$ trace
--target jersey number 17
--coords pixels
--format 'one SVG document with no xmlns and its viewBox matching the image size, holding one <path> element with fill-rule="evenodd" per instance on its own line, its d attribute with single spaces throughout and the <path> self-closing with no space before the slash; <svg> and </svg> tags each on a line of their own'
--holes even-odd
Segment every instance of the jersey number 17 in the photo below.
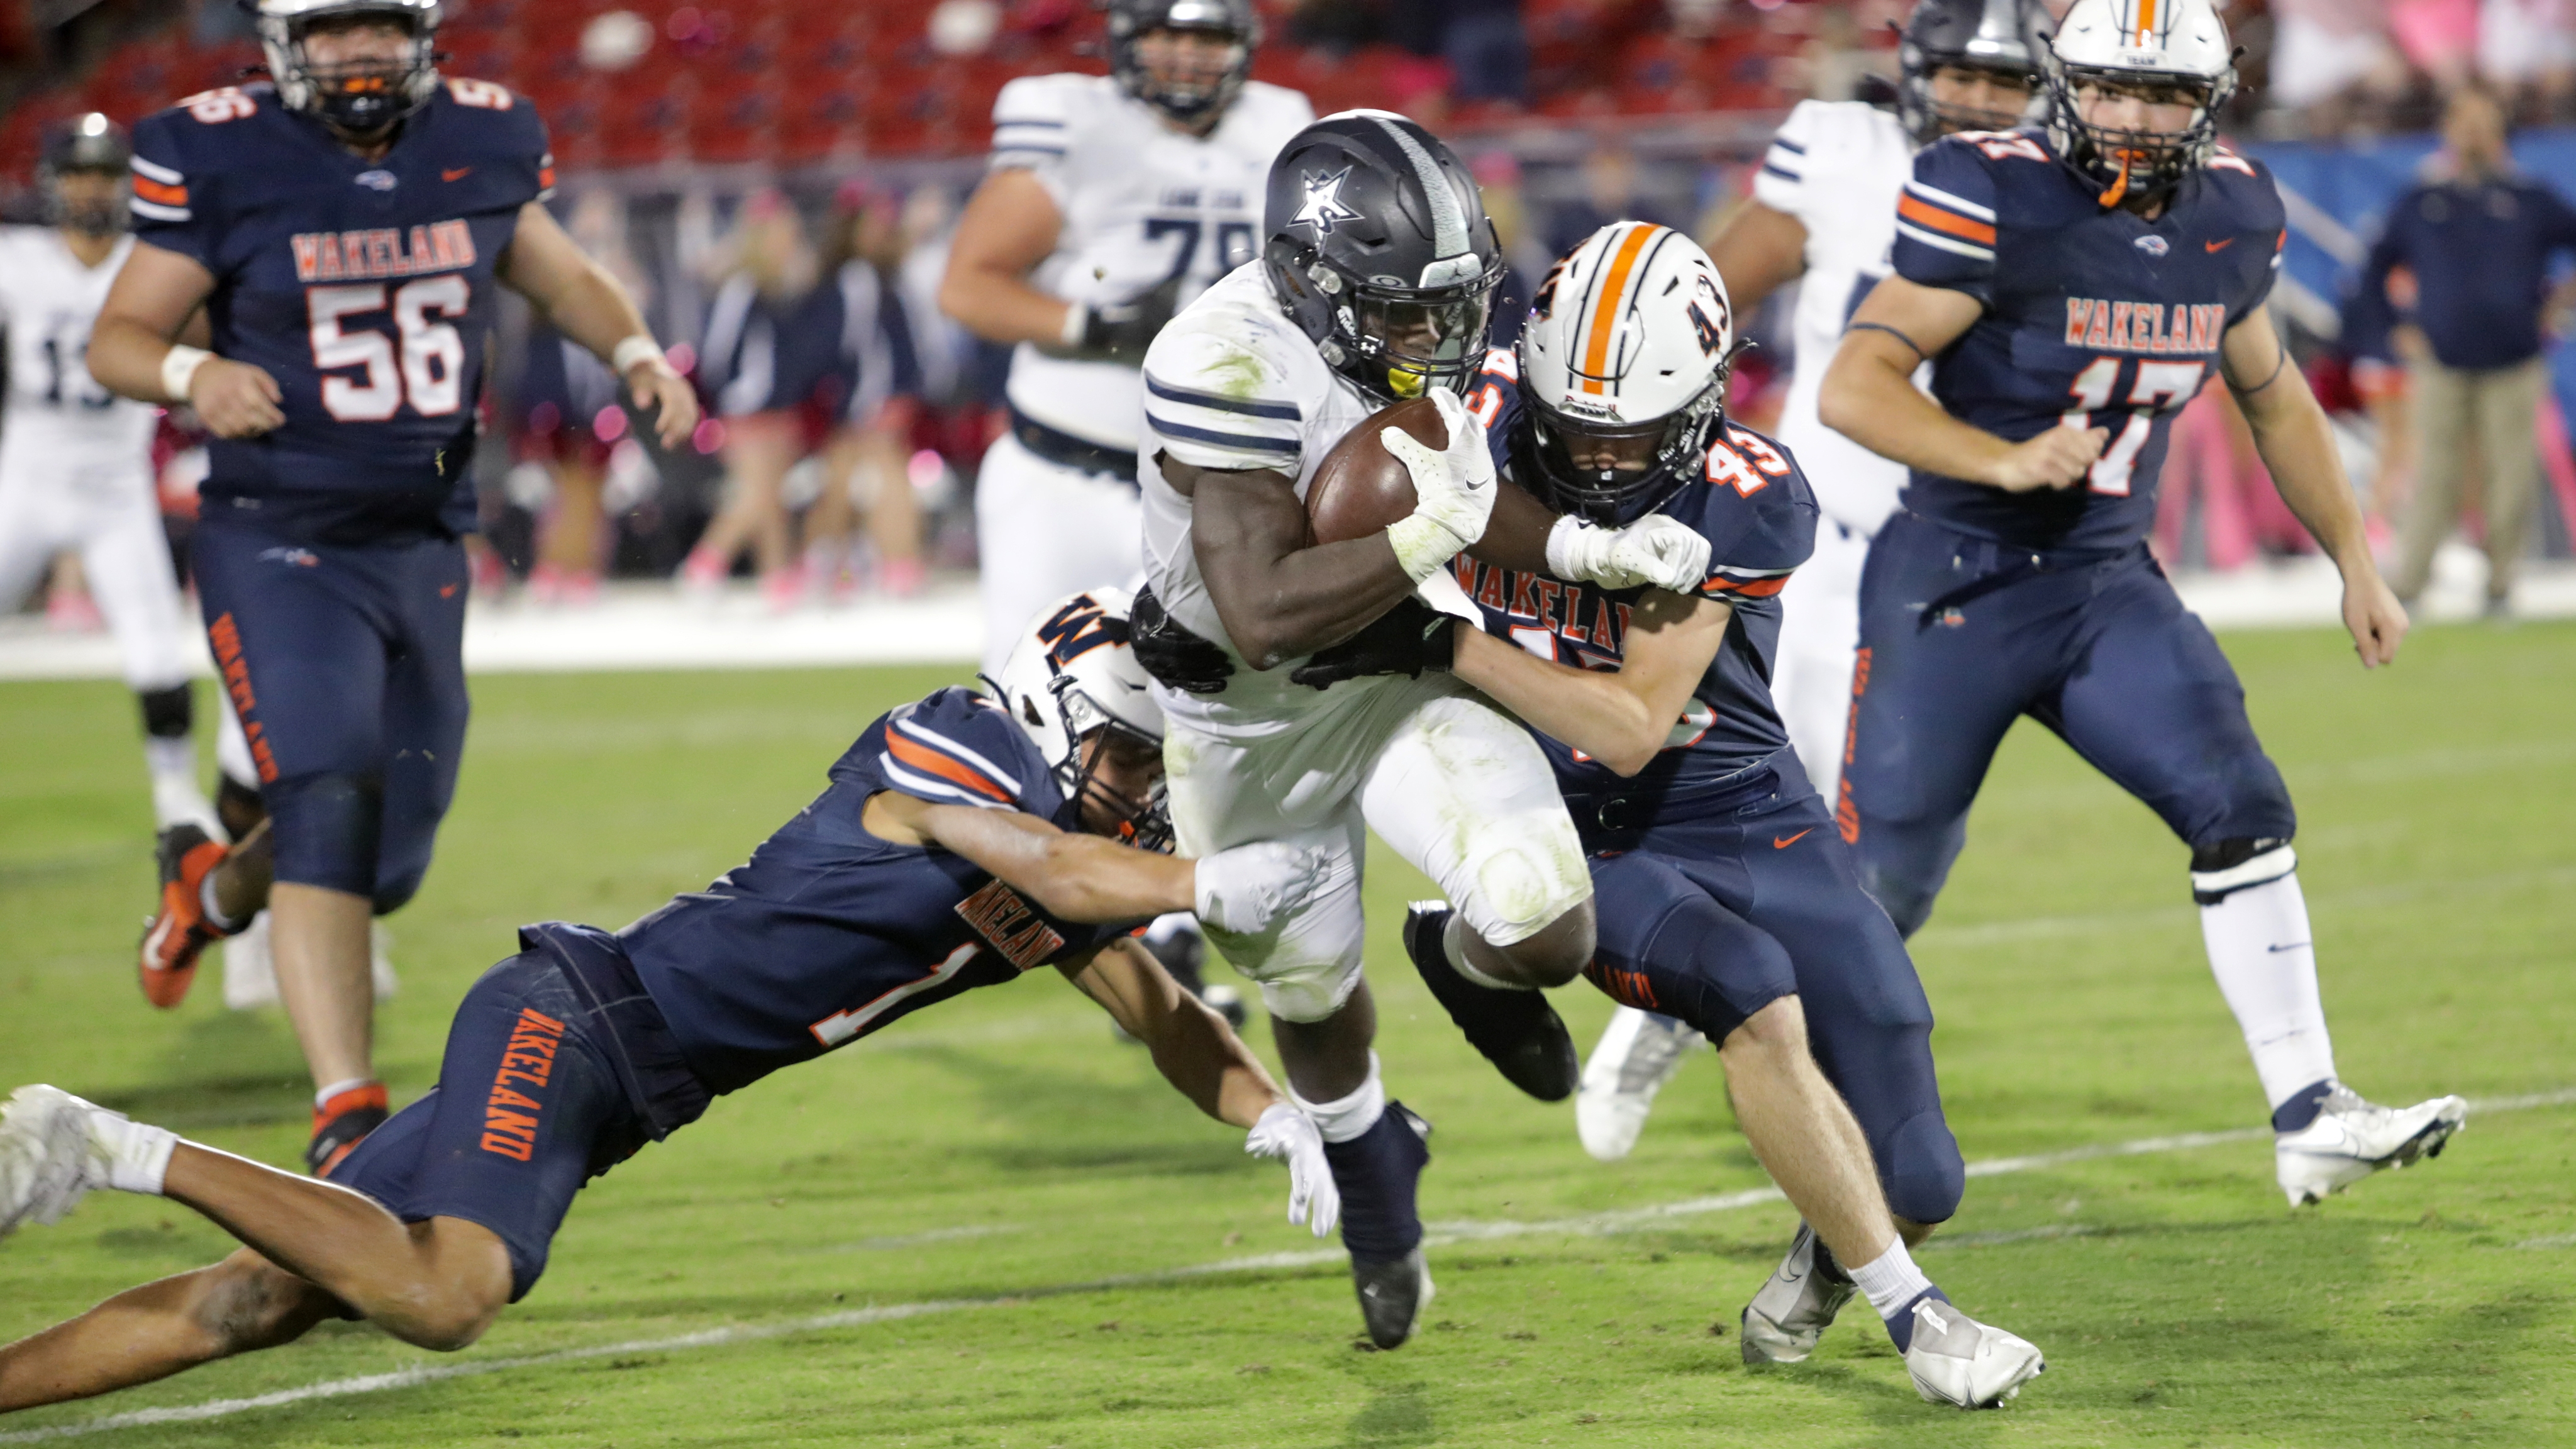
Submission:
<svg viewBox="0 0 2576 1449">
<path fill-rule="evenodd" d="M 2201 362 L 2139 362 L 2126 396 L 2127 419 L 2086 474 L 2089 491 L 2114 496 L 2128 496 L 2137 459 L 2149 438 L 2157 415 L 2177 409 L 2198 392 L 2206 365 Z M 2086 431 L 2097 425 L 2094 415 L 2110 408 L 2120 373 L 2128 358 L 2098 357 L 2078 373 L 2069 390 L 2078 405 L 2063 415 L 2064 424 Z"/>
</svg>

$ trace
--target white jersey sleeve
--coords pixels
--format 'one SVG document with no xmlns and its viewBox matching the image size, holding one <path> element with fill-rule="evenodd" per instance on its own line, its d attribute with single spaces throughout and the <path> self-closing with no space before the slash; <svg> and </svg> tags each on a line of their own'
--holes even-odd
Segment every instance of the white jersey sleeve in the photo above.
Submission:
<svg viewBox="0 0 2576 1449">
<path fill-rule="evenodd" d="M 1754 199 L 1772 209 L 1805 220 L 1808 156 L 1815 143 L 1820 109 L 1825 103 L 1809 100 L 1796 104 L 1767 149 L 1754 179 Z"/>
<path fill-rule="evenodd" d="M 1145 373 L 1147 429 L 1151 445 L 1173 459 L 1205 469 L 1297 471 L 1303 452 L 1302 409 L 1278 358 L 1209 329 L 1174 327 L 1159 338 L 1149 354 Z"/>
<path fill-rule="evenodd" d="M 1028 170 L 1048 192 L 1061 211 L 1069 204 L 1068 155 L 1070 147 L 1071 89 L 1062 83 L 1080 78 L 1066 75 L 1021 76 L 1006 83 L 998 93 L 993 110 L 993 148 L 989 164 L 991 170 Z"/>
<path fill-rule="evenodd" d="M 91 329 L 116 276 L 135 243 L 123 238 L 97 266 L 85 265 L 52 227 L 0 227 L 0 326 L 6 333 L 7 398 L 0 442 L 11 468 L 31 468 L 56 477 L 73 470 L 108 469 L 140 478 L 148 475 L 149 449 L 158 409 L 113 394 L 89 375 L 85 360 Z"/>
</svg>

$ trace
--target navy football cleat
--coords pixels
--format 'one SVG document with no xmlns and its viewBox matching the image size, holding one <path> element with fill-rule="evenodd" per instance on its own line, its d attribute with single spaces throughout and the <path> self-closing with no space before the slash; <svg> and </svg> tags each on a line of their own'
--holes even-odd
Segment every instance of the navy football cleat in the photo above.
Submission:
<svg viewBox="0 0 2576 1449">
<path fill-rule="evenodd" d="M 1423 1232 L 1416 1205 L 1417 1181 L 1431 1157 L 1427 1146 L 1431 1125 L 1398 1102 L 1389 1101 L 1378 1121 L 1356 1139 L 1325 1145 L 1326 1156 L 1342 1198 L 1342 1236 L 1352 1258 L 1352 1273 L 1369 1341 L 1379 1350 L 1394 1350 L 1409 1339 L 1422 1309 L 1431 1301 L 1433 1287 L 1421 1247 Z"/>
<path fill-rule="evenodd" d="M 1539 1101 L 1560 1102 L 1575 1093 L 1582 1065 L 1570 1034 L 1542 991 L 1488 988 L 1468 980 L 1448 962 L 1441 942 L 1453 910 L 1443 900 L 1411 903 L 1403 931 L 1404 947 L 1426 984 L 1468 1040 L 1514 1085 Z"/>
</svg>

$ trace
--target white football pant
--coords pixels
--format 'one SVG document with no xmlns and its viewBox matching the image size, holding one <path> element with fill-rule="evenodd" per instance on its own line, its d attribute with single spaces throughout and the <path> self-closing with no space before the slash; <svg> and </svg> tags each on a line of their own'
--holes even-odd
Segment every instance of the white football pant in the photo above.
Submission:
<svg viewBox="0 0 2576 1449">
<path fill-rule="evenodd" d="M 186 618 L 147 470 L 139 458 L 110 465 L 32 456 L 29 451 L 0 445 L 0 607 L 15 608 L 38 585 L 56 553 L 78 550 L 93 598 L 118 644 L 126 683 L 137 692 L 161 691 L 186 682 L 192 674 Z"/>
<path fill-rule="evenodd" d="M 996 677 L 1015 644 L 1032 626 L 1037 609 L 1074 592 L 1092 587 L 1134 587 L 1141 579 L 1142 503 L 1137 486 L 1114 478 L 1084 473 L 1041 459 L 1006 434 L 990 446 L 979 470 L 975 501 L 984 625 L 983 671 Z"/>
<path fill-rule="evenodd" d="M 1779 595 L 1783 615 L 1771 692 L 1799 761 L 1829 808 L 1835 805 L 1845 746 L 1858 637 L 1860 580 L 1869 545 L 1869 536 L 1820 515 L 1812 557 L 1791 576 Z"/>
<path fill-rule="evenodd" d="M 1179 853 L 1194 857 L 1253 841 L 1278 840 L 1319 847 L 1333 857 L 1327 887 L 1259 935 L 1207 931 L 1238 972 L 1260 984 L 1267 1009 L 1286 1021 L 1317 1022 L 1339 1010 L 1361 978 L 1364 926 L 1361 887 L 1366 832 L 1372 827 L 1396 852 L 1433 879 L 1470 927 L 1495 946 L 1524 940 L 1591 897 L 1589 870 L 1544 754 L 1526 731 L 1444 672 L 1413 679 L 1395 676 L 1338 683 L 1320 695 L 1320 707 L 1276 721 L 1276 733 L 1219 737 L 1170 714 L 1165 748 L 1171 809 Z"/>
</svg>

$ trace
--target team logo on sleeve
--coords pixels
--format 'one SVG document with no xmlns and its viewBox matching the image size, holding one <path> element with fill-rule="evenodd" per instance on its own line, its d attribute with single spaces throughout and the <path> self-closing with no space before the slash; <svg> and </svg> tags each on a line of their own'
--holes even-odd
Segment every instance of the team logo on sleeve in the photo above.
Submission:
<svg viewBox="0 0 2576 1449">
<path fill-rule="evenodd" d="M 1329 235 L 1342 223 L 1359 220 L 1362 215 L 1342 202 L 1340 193 L 1353 168 L 1346 166 L 1339 171 L 1326 175 L 1310 172 L 1303 176 L 1304 198 L 1301 208 L 1290 220 L 1290 225 L 1309 227 L 1318 238 Z"/>
</svg>

